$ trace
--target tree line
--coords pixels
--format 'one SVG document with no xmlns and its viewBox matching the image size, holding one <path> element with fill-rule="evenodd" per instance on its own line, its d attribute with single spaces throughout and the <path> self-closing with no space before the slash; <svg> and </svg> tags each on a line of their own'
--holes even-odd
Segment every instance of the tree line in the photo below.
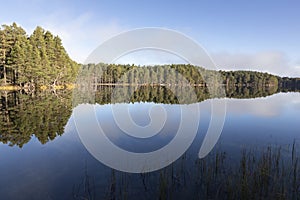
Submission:
<svg viewBox="0 0 300 200">
<path fill-rule="evenodd" d="M 202 67 L 185 64 L 174 64 L 168 65 L 146 66 L 126 65 L 114 64 L 108 64 L 100 63 L 98 64 L 90 64 L 82 66 L 78 79 L 79 84 L 99 85 L 104 84 L 152 85 L 179 85 L 183 86 L 188 84 L 194 86 L 222 85 L 231 86 L 262 87 L 268 87 L 273 86 L 277 87 L 292 79 L 289 78 L 283 78 L 267 73 L 251 71 L 222 71 L 208 70 Z"/>
<path fill-rule="evenodd" d="M 191 97 L 192 93 L 184 87 L 148 86 L 108 86 L 104 85 L 97 88 L 91 102 L 87 101 L 89 98 L 85 93 L 68 90 L 60 90 L 55 93 L 53 91 L 25 93 L 21 91 L 8 92 L 4 91 L 0 92 L 0 142 L 9 144 L 11 146 L 17 146 L 21 147 L 28 142 L 34 136 L 43 144 L 51 140 L 64 133 L 64 129 L 72 113 L 72 108 L 80 103 L 97 103 L 101 105 L 105 104 L 118 103 L 151 102 L 162 104 L 185 104 L 196 103 L 213 98 L 236 98 L 245 99 L 269 96 L 277 92 L 284 92 L 293 91 L 300 92 L 300 89 L 296 90 L 276 90 L 272 87 L 241 87 L 237 86 L 233 87 L 227 87 L 225 91 L 225 96 L 212 96 L 206 87 L 193 87 L 196 98 Z M 78 99 L 77 103 L 74 99 L 74 95 Z M 183 98 L 177 98 L 181 95 Z"/>
<path fill-rule="evenodd" d="M 149 66 L 123 65 L 113 64 L 90 64 L 81 66 L 72 60 L 68 55 L 63 46 L 60 38 L 38 26 L 29 37 L 24 29 L 14 23 L 11 25 L 3 25 L 0 29 L 0 86 L 7 85 L 17 85 L 21 87 L 52 86 L 75 82 L 78 74 L 77 83 L 100 84 L 146 84 L 159 85 L 163 84 L 178 85 L 210 86 L 222 84 L 228 86 L 265 87 L 273 86 L 284 87 L 300 87 L 300 79 L 281 77 L 266 73 L 251 71 L 220 71 L 208 70 L 202 67 L 185 64 L 180 64 Z"/>
<path fill-rule="evenodd" d="M 55 94 L 50 92 L 41 92 L 28 94 L 17 91 L 11 92 L 1 92 L 0 111 L 0 142 L 13 146 L 17 146 L 21 147 L 30 141 L 32 137 L 36 137 L 42 144 L 44 144 L 60 135 L 64 134 L 64 128 L 70 118 L 72 111 L 72 92 L 68 90 L 62 90 Z"/>
<path fill-rule="evenodd" d="M 23 28 L 14 23 L 11 25 L 2 25 L 0 32 L 0 85 L 18 85 L 24 87 L 34 87 L 38 85 L 56 85 L 74 81 L 78 71 L 79 65 L 70 59 L 62 44 L 62 40 L 58 36 L 54 36 L 50 31 L 46 31 L 42 28 L 38 26 L 29 37 Z"/>
<path fill-rule="evenodd" d="M 192 87 L 188 90 L 187 87 L 173 86 L 175 87 L 159 86 L 156 85 L 152 86 L 126 86 L 118 85 L 112 86 L 104 85 L 98 87 L 96 91 L 90 91 L 84 92 L 81 90 L 74 90 L 73 93 L 74 98 L 73 99 L 75 105 L 86 103 L 94 104 L 95 103 L 102 105 L 104 104 L 123 103 L 146 102 L 152 102 L 162 104 L 187 104 L 198 103 L 204 101 L 208 99 L 219 98 L 230 98 L 245 99 L 263 97 L 269 96 L 279 92 L 300 92 L 300 89 L 296 90 L 292 90 L 280 89 L 276 87 L 241 87 L 237 86 L 231 87 L 226 87 L 224 93 L 219 92 L 211 93 L 210 92 L 207 87 Z M 218 87 L 219 90 L 223 90 L 225 88 Z M 94 94 L 90 96 L 89 94 Z"/>
</svg>

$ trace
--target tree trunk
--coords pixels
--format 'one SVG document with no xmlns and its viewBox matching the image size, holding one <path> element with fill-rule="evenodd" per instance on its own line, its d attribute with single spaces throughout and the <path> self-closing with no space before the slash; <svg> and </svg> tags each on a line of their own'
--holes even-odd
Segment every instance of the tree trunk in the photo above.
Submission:
<svg viewBox="0 0 300 200">
<path fill-rule="evenodd" d="M 7 85 L 7 81 L 6 72 L 6 67 L 4 63 L 3 68 L 3 75 L 4 85 Z"/>
</svg>

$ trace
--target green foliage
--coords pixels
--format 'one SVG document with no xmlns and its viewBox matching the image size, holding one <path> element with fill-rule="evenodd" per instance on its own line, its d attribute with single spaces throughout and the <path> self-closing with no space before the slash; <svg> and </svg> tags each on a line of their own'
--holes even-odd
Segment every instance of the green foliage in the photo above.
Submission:
<svg viewBox="0 0 300 200">
<path fill-rule="evenodd" d="M 0 75 L 1 85 L 7 85 L 5 84 L 25 86 L 54 85 L 74 82 L 79 66 L 75 62 L 70 59 L 62 45 L 61 39 L 57 36 L 54 37 L 49 31 L 45 31 L 42 27 L 37 27 L 32 34 L 28 37 L 22 28 L 13 23 L 11 26 L 3 25 L 0 31 Z"/>
<path fill-rule="evenodd" d="M 93 91 L 95 95 L 91 97 L 77 90 L 72 91 L 68 90 L 53 91 L 43 92 L 27 93 L 25 91 L 11 92 L 2 91 L 0 94 L 0 142 L 21 147 L 29 141 L 33 135 L 43 144 L 53 139 L 57 136 L 63 134 L 65 126 L 72 112 L 72 106 L 75 106 L 79 103 L 96 103 L 100 104 L 140 102 L 150 102 L 168 104 L 187 104 L 200 102 L 208 99 L 225 97 L 232 98 L 253 98 L 271 95 L 282 90 L 272 90 L 271 87 L 264 88 L 246 87 L 226 87 L 226 96 L 216 95 L 211 95 L 206 87 L 192 87 L 196 95 L 196 99 L 191 97 L 191 93 L 188 87 L 174 86 L 176 87 L 158 86 L 135 86 L 131 85 L 125 86 L 111 86 L 105 85 L 98 87 L 96 91 Z M 78 100 L 77 104 L 74 100 L 74 96 Z M 282 91 L 288 91 L 286 87 Z M 86 101 L 91 99 L 94 101 Z M 293 90 L 299 92 L 300 90 Z"/>
<path fill-rule="evenodd" d="M 63 134 L 65 126 L 72 112 L 72 106 L 71 91 L 62 91 L 59 93 L 54 94 L 45 92 L 33 94 L 22 94 L 15 92 L 9 93 L 5 92 L 1 93 L 0 128 L 0 141 L 3 143 L 7 143 L 11 146 L 15 145 L 21 147 L 28 142 L 34 136 L 43 144 L 53 139 L 57 136 Z"/>
<path fill-rule="evenodd" d="M 107 64 L 99 63 L 101 64 L 90 64 L 82 66 L 78 83 L 91 84 L 102 85 L 100 84 L 125 85 L 179 85 L 183 86 L 187 85 L 196 86 L 211 86 L 211 87 L 223 85 L 233 87 L 237 86 L 256 87 L 278 87 L 281 80 L 281 78 L 272 74 L 250 71 L 220 71 L 208 70 L 197 66 L 182 64 L 178 64 L 154 66 L 143 66 Z"/>
<path fill-rule="evenodd" d="M 53 86 L 68 83 L 74 82 L 80 66 L 70 59 L 62 44 L 61 40 L 58 36 L 54 36 L 50 31 L 46 31 L 42 28 L 38 26 L 30 36 L 27 36 L 25 31 L 15 23 L 11 25 L 3 25 L 0 31 L 0 85 L 18 85 L 26 87 L 33 87 L 43 85 L 49 85 Z M 290 87 L 293 85 L 297 86 L 300 84 L 299 80 L 288 78 L 282 78 L 266 73 L 247 71 L 220 71 L 208 70 L 201 67 L 181 64 L 177 64 L 158 66 L 148 66 L 122 65 L 112 64 L 110 65 L 101 63 L 99 64 L 89 64 L 82 67 L 80 76 L 82 76 L 80 82 L 86 82 L 91 85 L 107 84 L 164 85 L 187 85 L 213 87 L 221 85 L 231 86 L 262 87 L 270 87 L 285 86 Z"/>
<path fill-rule="evenodd" d="M 278 79 L 280 87 L 285 89 L 287 90 L 291 88 L 294 89 L 299 89 L 300 87 L 300 78 L 294 78 L 282 77 L 284 78 L 280 78 L 279 81 Z"/>
<path fill-rule="evenodd" d="M 207 70 L 201 67 L 181 64 L 174 65 L 150 66 L 144 66 L 109 64 L 100 63 L 96 65 L 94 64 L 82 65 L 77 81 L 77 102 L 92 103 L 96 102 L 101 104 L 119 102 L 138 102 L 143 101 L 161 103 L 176 103 L 187 104 L 201 101 L 211 98 L 221 98 L 225 97 L 234 98 L 251 98 L 267 96 L 280 91 L 296 90 L 296 88 L 300 88 L 300 79 L 282 78 L 266 73 L 247 71 L 221 71 Z M 189 92 L 188 87 L 192 87 L 193 93 Z M 179 95 L 183 97 L 181 100 L 177 99 Z M 96 94 L 96 101 L 94 96 L 90 94 Z M 196 96 L 196 100 L 192 95 Z"/>
</svg>

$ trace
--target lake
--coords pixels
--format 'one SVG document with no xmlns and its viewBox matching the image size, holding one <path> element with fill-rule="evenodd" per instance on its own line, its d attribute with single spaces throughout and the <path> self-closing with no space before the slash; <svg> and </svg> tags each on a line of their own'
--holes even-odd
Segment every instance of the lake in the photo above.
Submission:
<svg viewBox="0 0 300 200">
<path fill-rule="evenodd" d="M 178 199 L 199 199 L 203 198 L 218 199 L 241 199 L 265 198 L 294 199 L 299 198 L 300 169 L 299 164 L 300 125 L 299 121 L 300 111 L 300 92 L 246 88 L 236 88 L 226 91 L 225 96 L 215 97 L 207 96 L 207 92 L 200 92 L 204 89 L 196 88 L 196 99 L 190 98 L 181 101 L 170 89 L 162 86 L 133 88 L 127 87 L 101 87 L 90 97 L 84 94 L 80 96 L 76 91 L 63 91 L 34 93 L 16 92 L 1 92 L 0 172 L 0 199 Z M 213 143 L 216 143 L 204 158 L 199 158 L 199 152 L 207 133 L 212 119 L 224 121 L 220 134 Z M 226 111 L 224 117 L 222 112 L 212 112 L 214 104 L 226 105 Z M 161 151 L 160 155 L 151 157 L 151 152 L 159 152 L 170 144 L 169 151 Z M 118 154 L 116 149 L 120 149 L 131 154 Z M 91 131 L 100 130 L 106 137 Z M 127 100 L 126 95 L 129 90 L 131 95 Z M 111 148 L 106 145 L 113 145 L 118 148 Z M 135 155 L 142 155 L 138 159 Z"/>
</svg>

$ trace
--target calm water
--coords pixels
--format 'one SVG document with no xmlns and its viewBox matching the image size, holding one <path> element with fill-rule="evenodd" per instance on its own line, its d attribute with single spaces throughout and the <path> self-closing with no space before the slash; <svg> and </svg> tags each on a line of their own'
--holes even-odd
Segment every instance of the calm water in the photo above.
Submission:
<svg viewBox="0 0 300 200">
<path fill-rule="evenodd" d="M 280 146 L 283 150 L 282 157 L 289 160 L 288 150 L 294 142 L 298 144 L 300 137 L 300 93 L 278 93 L 265 97 L 234 99 L 225 98 L 219 99 L 210 99 L 181 107 L 177 104 L 170 104 L 147 102 L 108 104 L 94 104 L 96 118 L 110 141 L 125 150 L 137 153 L 151 152 L 162 148 L 173 140 L 180 124 L 182 112 L 190 106 L 197 105 L 200 109 L 200 117 L 197 134 L 192 144 L 184 154 L 176 161 L 167 167 L 157 171 L 141 174 L 134 174 L 117 171 L 110 168 L 100 162 L 91 155 L 82 143 L 77 132 L 71 107 L 63 109 L 60 105 L 71 106 L 71 97 L 65 98 L 49 94 L 37 100 L 33 96 L 27 99 L 23 97 L 17 98 L 13 97 L 7 102 L 18 108 L 9 117 L 16 122 L 9 125 L 2 123 L 0 151 L 0 193 L 1 199 L 130 199 L 150 199 L 182 197 L 189 196 L 196 198 L 201 197 L 201 190 L 196 187 L 199 180 L 195 179 L 194 166 L 199 162 L 198 153 L 211 119 L 211 101 L 224 101 L 228 104 L 225 121 L 220 138 L 206 159 L 209 167 L 213 168 L 215 164 L 209 165 L 209 161 L 219 152 L 226 152 L 226 158 L 225 169 L 233 169 L 240 164 L 241 152 L 245 149 L 261 149 Z M 117 107 L 129 107 L 129 113 L 133 121 L 141 127 L 146 127 L 152 121 L 148 111 L 151 110 L 151 116 L 159 120 L 163 116 L 168 116 L 162 129 L 156 129 L 156 127 L 147 127 L 159 132 L 158 134 L 148 138 L 136 138 L 129 135 L 119 128 L 112 111 Z M 37 119 L 41 120 L 33 130 L 29 130 L 30 135 L 22 138 L 21 133 L 25 134 L 27 125 L 32 127 Z M 23 103 L 27 105 L 23 109 L 18 105 Z M 49 106 L 45 101 L 52 102 L 53 107 Z M 30 109 L 28 102 L 32 103 L 34 109 Z M 14 125 L 22 128 L 18 128 L 14 131 Z M 186 132 L 192 131 L 187 128 Z M 2 99 L 2 104 L 6 103 Z M 24 122 L 25 118 L 29 122 Z M 90 106 L 86 104 L 81 106 Z"/>
</svg>

